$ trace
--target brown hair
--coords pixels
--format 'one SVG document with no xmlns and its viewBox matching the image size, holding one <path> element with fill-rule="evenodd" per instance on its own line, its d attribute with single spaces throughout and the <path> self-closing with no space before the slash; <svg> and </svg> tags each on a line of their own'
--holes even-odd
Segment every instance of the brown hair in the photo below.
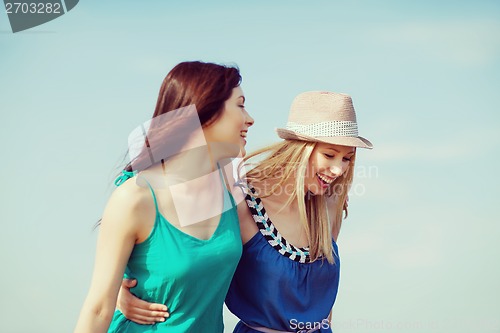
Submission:
<svg viewBox="0 0 500 333">
<path fill-rule="evenodd" d="M 238 68 L 210 63 L 196 62 L 182 62 L 175 66 L 167 75 L 162 83 L 152 120 L 144 141 L 144 146 L 139 154 L 125 166 L 124 171 L 141 171 L 160 161 L 154 160 L 151 156 L 164 156 L 160 149 L 168 147 L 169 155 L 173 155 L 180 150 L 190 134 L 195 130 L 197 125 L 190 122 L 178 122 L 173 126 L 166 127 L 160 116 L 181 108 L 194 105 L 196 109 L 202 127 L 209 126 L 220 118 L 225 101 L 229 99 L 234 88 L 240 85 L 242 79 Z"/>
<path fill-rule="evenodd" d="M 202 127 L 209 126 L 220 118 L 226 100 L 230 98 L 233 89 L 239 86 L 242 79 L 238 66 L 228 66 L 197 61 L 192 62 L 182 62 L 176 65 L 167 75 L 162 83 L 154 113 L 147 133 L 144 139 L 144 143 L 139 154 L 124 166 L 123 171 L 128 172 L 141 171 L 160 161 L 155 159 L 151 156 L 160 156 L 161 162 L 161 149 L 167 147 L 171 155 L 180 150 L 188 137 L 196 129 L 192 123 L 176 122 L 175 126 L 165 127 L 159 116 L 190 106 L 195 106 Z M 100 226 L 100 218 L 94 227 Z M 128 149 L 124 159 L 129 155 Z"/>
</svg>

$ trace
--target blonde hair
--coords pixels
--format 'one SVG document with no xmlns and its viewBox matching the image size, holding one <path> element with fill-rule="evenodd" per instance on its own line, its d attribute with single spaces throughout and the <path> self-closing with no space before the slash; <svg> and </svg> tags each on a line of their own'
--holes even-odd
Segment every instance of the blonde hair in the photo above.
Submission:
<svg viewBox="0 0 500 333">
<path fill-rule="evenodd" d="M 347 195 L 353 179 L 355 155 L 352 157 L 347 171 L 332 183 L 325 195 L 312 195 L 304 191 L 304 179 L 311 154 L 317 142 L 311 142 L 291 140 L 285 140 L 256 151 L 246 156 L 240 165 L 240 171 L 244 165 L 247 171 L 244 177 L 250 183 L 262 183 L 267 179 L 271 178 L 277 179 L 277 183 L 273 184 L 269 192 L 258 188 L 257 196 L 263 198 L 271 195 L 292 177 L 295 177 L 294 188 L 283 208 L 295 200 L 297 201 L 300 221 L 305 230 L 309 245 L 309 250 L 311 262 L 321 257 L 326 258 L 329 263 L 335 263 L 332 244 L 332 228 L 337 235 L 341 226 L 344 210 L 347 218 L 347 207 L 346 203 Z M 329 217 L 325 196 L 333 196 L 336 203 L 335 215 Z M 254 163 L 248 161 L 259 156 L 265 156 L 262 160 Z"/>
</svg>

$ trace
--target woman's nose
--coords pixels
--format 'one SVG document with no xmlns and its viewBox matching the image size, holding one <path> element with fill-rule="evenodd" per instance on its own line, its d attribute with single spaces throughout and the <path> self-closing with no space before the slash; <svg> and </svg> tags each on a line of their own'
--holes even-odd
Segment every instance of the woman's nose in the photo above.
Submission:
<svg viewBox="0 0 500 333">
<path fill-rule="evenodd" d="M 249 127 L 253 125 L 254 123 L 254 119 L 250 116 L 248 112 L 246 112 L 245 123 Z"/>
<path fill-rule="evenodd" d="M 343 171 L 342 167 L 340 165 L 334 164 L 330 166 L 330 171 L 334 177 L 338 177 L 342 175 Z"/>
</svg>

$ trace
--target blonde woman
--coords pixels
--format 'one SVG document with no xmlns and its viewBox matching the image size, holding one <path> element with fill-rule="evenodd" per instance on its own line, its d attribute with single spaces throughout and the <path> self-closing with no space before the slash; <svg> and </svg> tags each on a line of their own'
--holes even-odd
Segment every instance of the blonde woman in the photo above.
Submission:
<svg viewBox="0 0 500 333">
<path fill-rule="evenodd" d="M 233 332 L 265 332 L 269 333 L 290 332 L 331 332 L 330 316 L 336 297 L 339 283 L 340 263 L 337 241 L 343 219 L 347 214 L 347 196 L 353 177 L 356 147 L 372 149 L 372 143 L 358 135 L 355 111 L 350 96 L 331 92 L 307 92 L 299 95 L 293 101 L 286 129 L 277 129 L 278 134 L 284 141 L 251 154 L 245 158 L 247 172 L 244 186 L 246 201 L 238 206 L 243 252 L 226 297 L 226 305 L 240 320 Z M 152 322 L 165 315 L 169 311 L 160 311 L 156 305 L 142 302 L 123 289 L 119 302 L 123 312 L 133 320 L 140 313 L 142 318 Z M 261 158 L 257 163 L 251 163 L 255 157 Z"/>
</svg>

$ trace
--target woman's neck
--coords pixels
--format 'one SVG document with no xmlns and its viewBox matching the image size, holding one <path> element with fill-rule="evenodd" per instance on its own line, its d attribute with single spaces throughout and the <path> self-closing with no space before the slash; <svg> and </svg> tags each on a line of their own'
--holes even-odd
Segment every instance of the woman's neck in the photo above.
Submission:
<svg viewBox="0 0 500 333">
<path fill-rule="evenodd" d="M 290 198 L 294 193 L 296 186 L 294 177 L 291 177 L 286 180 L 283 183 L 279 184 L 280 180 L 279 178 L 269 178 L 257 183 L 251 183 L 256 188 L 258 192 L 258 196 L 263 196 L 265 201 L 270 202 L 276 207 L 289 211 L 298 211 L 298 206 L 297 199 L 295 198 L 287 204 Z"/>
<path fill-rule="evenodd" d="M 208 146 L 202 146 L 185 151 L 163 160 L 163 163 L 157 163 L 141 172 L 154 187 L 159 188 L 163 188 L 184 183 L 190 183 L 194 191 L 198 188 L 205 188 L 213 185 L 214 180 L 220 181 L 218 167 L 218 158 L 212 154 Z M 217 173 L 216 177 L 212 177 L 208 175 Z"/>
</svg>

